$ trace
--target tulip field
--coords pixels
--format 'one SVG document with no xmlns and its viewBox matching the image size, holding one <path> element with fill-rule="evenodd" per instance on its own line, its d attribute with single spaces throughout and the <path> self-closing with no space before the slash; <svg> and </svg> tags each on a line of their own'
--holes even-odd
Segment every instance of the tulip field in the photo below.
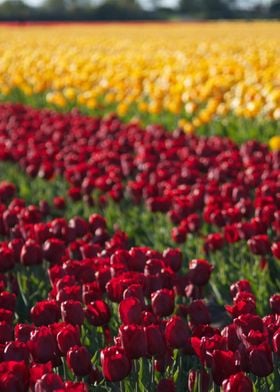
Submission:
<svg viewBox="0 0 280 392">
<path fill-rule="evenodd" d="M 280 392 L 280 24 L 276 22 L 230 22 L 208 23 L 94 24 L 74 24 L 0 25 L 0 392 L 218 392 Z"/>
</svg>

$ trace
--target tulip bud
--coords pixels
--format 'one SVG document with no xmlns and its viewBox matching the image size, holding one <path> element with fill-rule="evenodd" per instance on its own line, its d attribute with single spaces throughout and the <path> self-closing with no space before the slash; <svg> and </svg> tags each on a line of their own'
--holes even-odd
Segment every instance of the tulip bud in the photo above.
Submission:
<svg viewBox="0 0 280 392">
<path fill-rule="evenodd" d="M 139 324 L 141 321 L 142 316 L 141 311 L 142 309 L 140 301 L 135 297 L 130 297 L 121 301 L 119 305 L 119 313 L 121 320 L 123 324 Z"/>
<path fill-rule="evenodd" d="M 280 294 L 275 294 L 271 296 L 269 301 L 272 312 L 272 313 L 279 314 L 280 314 Z"/>
<path fill-rule="evenodd" d="M 6 344 L 4 351 L 4 361 L 16 361 L 18 362 L 23 361 L 27 363 L 28 363 L 29 359 L 29 351 L 26 344 L 22 342 L 16 341 L 18 342 L 10 342 Z"/>
<path fill-rule="evenodd" d="M 147 341 L 145 332 L 143 327 L 135 324 L 128 325 L 122 325 L 119 330 L 120 337 L 121 341 L 121 344 L 124 349 L 127 356 L 132 359 L 135 359 L 146 356 L 147 352 Z"/>
<path fill-rule="evenodd" d="M 62 257 L 65 253 L 65 246 L 64 241 L 61 240 L 57 238 L 49 238 L 44 242 L 43 247 L 43 257 L 52 264 L 56 264 L 60 262 Z"/>
<path fill-rule="evenodd" d="M 111 346 L 101 350 L 101 359 L 102 371 L 104 376 L 106 380 L 113 382 L 117 382 L 123 379 L 128 376 L 131 370 L 131 360 L 127 357 L 123 348 L 116 346 Z"/>
<path fill-rule="evenodd" d="M 176 348 L 181 349 L 186 347 L 190 336 L 190 333 L 189 329 L 187 325 L 180 317 L 175 315 L 176 316 L 173 316 L 167 321 L 165 329 L 165 338 L 168 345 L 172 348 Z"/>
<path fill-rule="evenodd" d="M 110 320 L 111 316 L 111 312 L 109 306 L 102 300 L 97 300 L 87 305 L 86 311 L 86 315 L 90 323 L 95 326 L 102 326 L 107 324 Z"/>
<path fill-rule="evenodd" d="M 151 301 L 152 309 L 155 315 L 162 317 L 168 316 L 173 312 L 174 308 L 174 294 L 172 290 L 165 289 L 161 289 L 151 294 Z"/>
<path fill-rule="evenodd" d="M 273 370 L 272 355 L 271 350 L 268 345 L 264 344 L 254 347 L 252 347 L 249 351 L 249 363 L 250 371 L 255 375 L 261 377 L 266 377 L 273 372 Z"/>
<path fill-rule="evenodd" d="M 213 267 L 211 264 L 209 264 L 207 260 L 201 259 L 193 259 L 189 264 L 189 274 L 188 272 L 189 279 L 191 283 L 197 286 L 203 286 L 207 284 L 209 280 Z"/>
<path fill-rule="evenodd" d="M 21 250 L 20 259 L 22 264 L 26 266 L 37 265 L 42 263 L 42 251 L 40 245 L 38 244 L 34 241 L 30 239 L 28 239 L 23 246 Z"/>
<path fill-rule="evenodd" d="M 69 323 L 75 325 L 82 325 L 84 321 L 85 316 L 84 313 L 81 303 L 78 301 L 73 300 L 69 300 L 61 303 L 61 310 L 62 320 L 67 323 Z"/>
<path fill-rule="evenodd" d="M 74 326 L 70 324 L 69 324 L 65 326 L 58 332 L 57 337 L 57 341 L 58 347 L 62 354 L 66 355 L 68 350 L 70 350 L 71 347 L 80 345 L 80 335 L 79 328 Z"/>
<path fill-rule="evenodd" d="M 144 327 L 144 330 L 146 335 L 147 345 L 147 350 L 149 355 L 154 356 L 163 356 L 166 350 L 166 346 L 164 338 L 159 326 L 154 324 L 151 324 Z"/>
<path fill-rule="evenodd" d="M 32 307 L 31 312 L 31 318 L 33 322 L 36 326 L 47 325 L 54 323 L 58 321 L 60 317 L 60 311 L 57 302 L 53 300 L 44 300 L 38 302 Z"/>
<path fill-rule="evenodd" d="M 235 364 L 235 357 L 234 352 L 228 351 L 218 350 L 214 350 L 212 356 L 212 373 L 214 382 L 219 385 L 222 385 L 222 382 L 226 379 L 231 375 L 236 373 L 238 369 L 236 365 Z"/>
<path fill-rule="evenodd" d="M 208 309 L 204 302 L 201 300 L 196 300 L 191 302 L 191 303 L 187 308 L 188 313 L 190 317 L 190 321 L 194 324 L 209 324 L 210 322 L 210 314 Z"/>
<path fill-rule="evenodd" d="M 69 367 L 73 372 L 76 376 L 85 376 L 89 374 L 91 369 L 91 359 L 90 355 L 88 351 L 85 347 L 81 346 L 74 346 L 69 349 L 69 350 L 66 357 L 67 363 Z"/>
<path fill-rule="evenodd" d="M 34 392 L 51 392 L 57 390 L 64 389 L 64 385 L 62 380 L 60 376 L 56 374 L 52 373 L 46 373 L 38 380 L 37 381 L 35 385 Z"/>
<path fill-rule="evenodd" d="M 268 236 L 265 234 L 260 234 L 254 236 L 248 240 L 248 244 L 250 251 L 254 254 L 263 256 L 267 254 L 270 254 L 271 249 L 271 245 Z"/>
<path fill-rule="evenodd" d="M 28 343 L 28 347 L 35 361 L 41 363 L 45 363 L 55 358 L 55 354 L 56 348 L 56 343 L 54 338 L 49 328 L 45 326 L 42 326 L 31 332 L 30 340 Z"/>
<path fill-rule="evenodd" d="M 246 392 L 253 392 L 253 385 L 251 379 L 246 376 L 243 372 L 240 372 L 233 375 L 232 375 L 227 379 L 223 381 L 222 386 L 222 391 L 225 392 L 241 392 L 239 391 Z"/>
<path fill-rule="evenodd" d="M 175 249 L 169 248 L 167 249 L 165 249 L 163 253 L 163 258 L 167 265 L 168 266 L 175 272 L 179 271 L 181 267 L 182 263 L 182 253 L 179 249 Z"/>
</svg>

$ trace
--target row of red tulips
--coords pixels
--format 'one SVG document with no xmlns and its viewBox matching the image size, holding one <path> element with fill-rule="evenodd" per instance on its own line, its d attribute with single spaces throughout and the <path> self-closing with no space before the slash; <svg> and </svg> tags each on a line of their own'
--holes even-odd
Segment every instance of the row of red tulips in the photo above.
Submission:
<svg viewBox="0 0 280 392">
<path fill-rule="evenodd" d="M 28 205 L 21 199 L 15 198 L 15 186 L 6 182 L 1 184 L 1 221 L 0 266 L 2 274 L 0 281 L 0 391 L 26 391 L 30 388 L 36 392 L 67 391 L 87 391 L 89 385 L 105 385 L 104 379 L 120 388 L 126 379 L 136 379 L 136 385 L 148 383 L 146 389 L 152 390 L 156 378 L 158 391 L 175 391 L 179 382 L 176 370 L 188 372 L 178 390 L 209 390 L 212 385 L 221 386 L 224 391 L 253 391 L 253 382 L 261 383 L 264 378 L 277 390 L 280 384 L 279 364 L 280 348 L 280 294 L 275 294 L 270 299 L 271 312 L 262 318 L 256 314 L 256 300 L 248 281 L 240 280 L 230 286 L 233 304 L 225 307 L 233 321 L 219 328 L 211 326 L 211 314 L 207 301 L 203 297 L 203 289 L 211 277 L 213 266 L 207 260 L 199 259 L 190 261 L 187 270 L 180 250 L 168 248 L 162 253 L 147 247 L 130 247 L 126 234 L 118 231 L 110 235 L 107 230 L 105 218 L 94 213 L 88 220 L 81 217 L 74 217 L 68 221 L 63 218 L 50 219 L 46 203 L 42 202 L 39 206 Z M 38 265 L 44 265 L 50 283 L 47 297 L 35 302 L 31 309 L 31 300 L 27 298 L 22 283 L 22 277 L 27 273 L 30 281 L 36 277 Z M 141 380 L 139 368 L 147 365 L 149 370 Z"/>
<path fill-rule="evenodd" d="M 252 253 L 263 256 L 270 256 L 272 251 L 275 257 L 280 258 L 280 246 L 278 241 L 280 230 L 280 152 L 270 152 L 266 145 L 251 140 L 239 146 L 228 139 L 214 136 L 206 138 L 186 135 L 178 129 L 171 133 L 165 132 L 163 128 L 153 125 L 143 130 L 136 122 L 125 124 L 113 115 L 104 119 L 82 116 L 76 111 L 66 114 L 61 114 L 46 110 L 37 110 L 20 105 L 7 104 L 0 106 L 0 159 L 16 161 L 30 176 L 38 176 L 49 179 L 62 174 L 69 184 L 69 197 L 74 200 L 83 199 L 90 204 L 94 203 L 92 196 L 94 191 L 99 191 L 99 202 L 104 204 L 109 198 L 117 202 L 127 196 L 136 203 L 144 202 L 151 211 L 160 211 L 168 214 L 175 226 L 172 231 L 172 239 L 178 243 L 184 243 L 190 233 L 200 234 L 203 222 L 212 227 L 203 240 L 206 253 L 220 249 L 227 243 L 249 240 L 249 248 Z M 54 201 L 57 208 L 65 208 L 64 197 L 56 197 Z M 272 246 L 271 239 L 276 242 Z"/>
</svg>

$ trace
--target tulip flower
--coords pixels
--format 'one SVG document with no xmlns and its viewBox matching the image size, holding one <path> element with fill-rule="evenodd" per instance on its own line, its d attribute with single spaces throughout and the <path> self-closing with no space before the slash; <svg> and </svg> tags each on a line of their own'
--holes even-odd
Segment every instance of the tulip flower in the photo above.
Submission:
<svg viewBox="0 0 280 392">
<path fill-rule="evenodd" d="M 102 371 L 104 376 L 108 381 L 115 382 L 120 381 L 130 374 L 131 368 L 131 362 L 125 353 L 123 348 L 116 346 L 111 346 L 101 350 L 101 361 Z"/>
</svg>

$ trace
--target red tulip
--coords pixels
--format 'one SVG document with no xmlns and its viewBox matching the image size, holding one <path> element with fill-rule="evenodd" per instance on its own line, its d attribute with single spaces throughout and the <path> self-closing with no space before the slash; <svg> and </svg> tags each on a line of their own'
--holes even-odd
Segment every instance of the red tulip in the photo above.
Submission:
<svg viewBox="0 0 280 392">
<path fill-rule="evenodd" d="M 224 380 L 222 384 L 222 388 L 223 392 L 253 392 L 253 385 L 251 379 L 244 374 L 243 372 L 240 372 L 233 375 L 231 375 L 228 379 Z"/>
<path fill-rule="evenodd" d="M 141 320 L 142 316 L 141 311 L 142 311 L 142 307 L 140 301 L 135 297 L 130 297 L 121 301 L 119 305 L 119 313 L 122 323 L 127 324 L 139 324 Z"/>
<path fill-rule="evenodd" d="M 125 353 L 123 348 L 116 346 L 111 346 L 101 350 L 101 361 L 102 371 L 104 376 L 108 381 L 115 382 L 120 381 L 130 374 L 131 368 L 131 362 Z"/>
<path fill-rule="evenodd" d="M 69 367 L 73 372 L 76 376 L 85 376 L 89 374 L 91 369 L 91 359 L 90 355 L 88 351 L 85 347 L 81 346 L 74 346 L 69 349 L 69 350 L 66 357 L 67 363 Z"/>
<path fill-rule="evenodd" d="M 135 359 L 146 356 L 147 352 L 147 341 L 145 332 L 143 327 L 135 324 L 128 325 L 122 325 L 119 330 L 121 344 L 124 349 L 127 356 L 132 359 Z"/>
<path fill-rule="evenodd" d="M 168 316 L 169 315 L 173 312 L 174 308 L 174 295 L 173 291 L 166 289 L 161 289 L 151 294 L 151 303 L 154 314 L 160 317 Z"/>
<path fill-rule="evenodd" d="M 207 260 L 201 259 L 193 259 L 189 264 L 189 271 L 188 276 L 190 280 L 191 283 L 197 286 L 203 286 L 207 284 L 209 280 L 213 267 L 211 264 L 209 264 Z"/>
<path fill-rule="evenodd" d="M 170 318 L 166 324 L 165 331 L 165 338 L 168 345 L 172 348 L 184 348 L 187 346 L 189 337 L 190 337 L 190 333 L 189 329 L 187 325 L 180 317 L 175 315 Z"/>
</svg>

